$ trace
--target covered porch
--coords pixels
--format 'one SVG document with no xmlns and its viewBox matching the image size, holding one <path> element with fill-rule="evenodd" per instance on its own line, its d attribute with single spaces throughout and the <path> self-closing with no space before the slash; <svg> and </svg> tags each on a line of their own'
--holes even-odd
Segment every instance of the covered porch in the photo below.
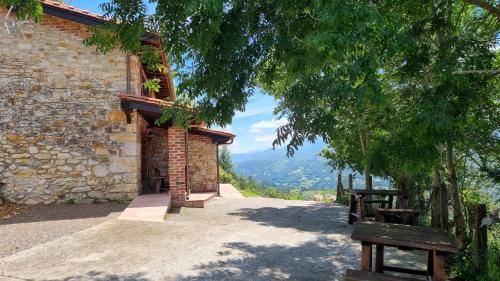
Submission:
<svg viewBox="0 0 500 281">
<path fill-rule="evenodd" d="M 139 194 L 169 193 L 171 197 L 172 206 L 202 207 L 220 192 L 219 183 L 218 146 L 222 144 L 231 144 L 235 136 L 233 133 L 209 129 L 201 125 L 193 125 L 186 131 L 169 123 L 157 125 L 155 121 L 161 116 L 163 107 L 172 105 L 172 102 L 142 96 L 120 95 L 122 109 L 129 115 L 134 111 L 138 114 L 138 132 L 141 145 L 140 173 L 141 185 L 139 189 Z"/>
</svg>

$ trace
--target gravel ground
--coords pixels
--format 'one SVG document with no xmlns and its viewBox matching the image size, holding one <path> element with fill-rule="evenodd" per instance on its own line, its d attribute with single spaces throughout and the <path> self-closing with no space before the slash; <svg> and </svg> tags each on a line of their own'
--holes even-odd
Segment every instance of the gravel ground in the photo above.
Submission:
<svg viewBox="0 0 500 281">
<path fill-rule="evenodd" d="M 215 198 L 205 209 L 182 208 L 168 214 L 165 222 L 145 222 L 111 219 L 96 226 L 19 253 L 0 260 L 0 276 L 7 276 L 16 280 L 90 281 L 103 280 L 165 281 L 248 280 L 256 281 L 279 280 L 344 280 L 346 268 L 359 268 L 361 247 L 359 242 L 349 239 L 354 226 L 347 224 L 347 207 L 335 204 L 262 198 L 227 199 Z M 388 251 L 387 264 L 413 264 L 412 269 L 426 264 L 417 263 L 416 251 L 394 254 Z"/>
<path fill-rule="evenodd" d="M 7 220 L 0 220 L 0 259 L 12 255 L 16 253 L 56 239 L 66 235 L 74 233 L 101 223 L 111 218 L 117 217 L 122 210 L 126 207 L 126 204 L 110 203 L 102 204 L 62 205 L 42 205 L 28 206 L 26 211 Z"/>
</svg>

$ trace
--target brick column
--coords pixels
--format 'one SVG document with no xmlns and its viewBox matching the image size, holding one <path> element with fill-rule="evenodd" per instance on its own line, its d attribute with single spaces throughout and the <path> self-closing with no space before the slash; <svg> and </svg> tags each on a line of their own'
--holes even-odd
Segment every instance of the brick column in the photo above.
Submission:
<svg viewBox="0 0 500 281">
<path fill-rule="evenodd" d="M 168 172 L 170 188 L 170 192 L 172 197 L 172 202 L 173 206 L 181 206 L 186 199 L 186 177 L 185 173 L 186 163 L 186 146 L 185 134 L 182 129 L 175 127 L 169 127 L 168 130 Z"/>
</svg>

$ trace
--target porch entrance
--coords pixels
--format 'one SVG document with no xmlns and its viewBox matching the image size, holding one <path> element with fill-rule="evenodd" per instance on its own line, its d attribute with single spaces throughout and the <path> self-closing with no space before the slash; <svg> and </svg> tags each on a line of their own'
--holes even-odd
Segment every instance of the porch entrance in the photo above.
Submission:
<svg viewBox="0 0 500 281">
<path fill-rule="evenodd" d="M 168 163 L 168 133 L 167 129 L 156 127 L 144 127 L 141 131 L 141 194 L 146 194 L 168 192 L 169 190 Z"/>
</svg>

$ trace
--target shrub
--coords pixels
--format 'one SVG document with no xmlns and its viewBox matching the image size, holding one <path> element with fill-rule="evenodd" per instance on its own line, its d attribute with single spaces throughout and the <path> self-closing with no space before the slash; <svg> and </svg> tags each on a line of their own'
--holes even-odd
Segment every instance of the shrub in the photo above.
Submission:
<svg viewBox="0 0 500 281">
<path fill-rule="evenodd" d="M 253 197 L 257 196 L 290 200 L 304 200 L 304 197 L 301 191 L 297 189 L 289 190 L 281 190 L 277 188 L 265 185 L 257 182 L 253 179 L 249 177 L 242 177 L 226 173 L 223 175 L 219 173 L 221 182 L 223 181 L 222 176 L 224 175 L 224 180 L 228 180 L 231 178 L 226 175 L 232 176 L 232 180 L 231 183 L 246 197 Z"/>
<path fill-rule="evenodd" d="M 224 169 L 220 168 L 219 171 L 219 177 L 220 183 L 229 183 L 233 184 L 235 180 L 234 177 L 234 175 L 225 171 Z"/>
<path fill-rule="evenodd" d="M 348 192 L 344 192 L 343 196 L 337 197 L 335 202 L 342 205 L 348 205 L 349 203 L 349 194 Z"/>
</svg>

